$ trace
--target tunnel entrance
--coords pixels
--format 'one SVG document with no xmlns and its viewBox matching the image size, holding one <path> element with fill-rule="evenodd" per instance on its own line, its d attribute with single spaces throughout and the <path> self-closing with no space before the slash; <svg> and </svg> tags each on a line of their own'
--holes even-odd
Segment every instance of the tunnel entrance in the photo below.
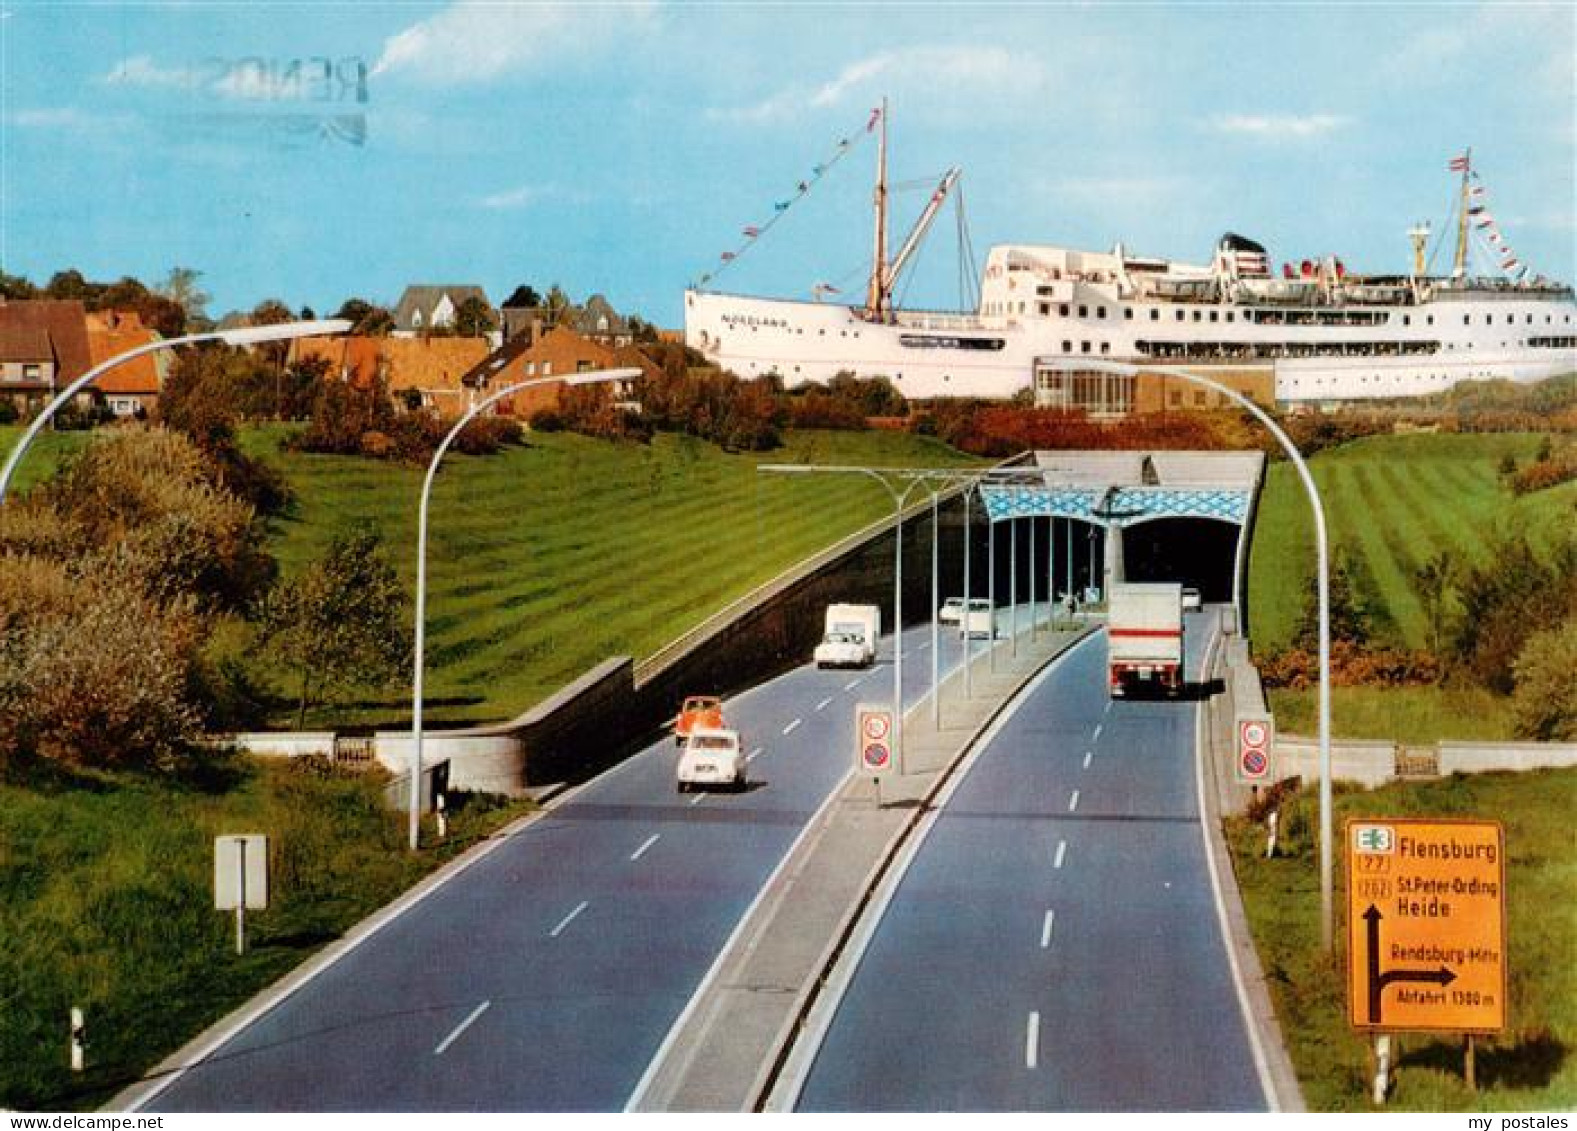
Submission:
<svg viewBox="0 0 1577 1131">
<path fill-rule="evenodd" d="M 1228 602 L 1233 600 L 1232 585 L 1239 528 L 1235 523 L 1199 518 L 1163 518 L 1131 525 L 1122 531 L 1124 572 L 1127 580 L 1133 582 L 1176 582 L 1197 588 L 1206 602 Z"/>
</svg>

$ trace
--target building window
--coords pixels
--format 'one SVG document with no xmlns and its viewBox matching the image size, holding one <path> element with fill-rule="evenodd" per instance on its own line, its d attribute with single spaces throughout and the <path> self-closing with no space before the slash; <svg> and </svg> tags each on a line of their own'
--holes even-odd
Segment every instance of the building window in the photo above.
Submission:
<svg viewBox="0 0 1577 1131">
<path fill-rule="evenodd" d="M 1081 304 L 1078 309 L 1079 317 L 1082 319 L 1088 316 L 1088 306 Z"/>
<path fill-rule="evenodd" d="M 541 372 L 543 376 L 552 376 L 552 361 L 543 361 L 541 367 Z"/>
<path fill-rule="evenodd" d="M 1051 304 L 1047 303 L 1040 303 L 1038 306 L 1039 314 L 1042 316 L 1050 316 Z"/>
<path fill-rule="evenodd" d="M 1101 354 L 1106 355 L 1110 353 L 1110 343 L 1105 341 L 1100 343 L 1100 350 Z"/>
<path fill-rule="evenodd" d="M 1212 309 L 1209 313 L 1209 321 L 1213 323 L 1218 322 L 1219 318 L 1218 312 Z"/>
<path fill-rule="evenodd" d="M 1062 345 L 1062 352 L 1067 355 L 1073 351 L 1073 345 L 1071 340 L 1063 340 Z"/>
<path fill-rule="evenodd" d="M 23 365 L 23 380 L 41 380 L 43 375 L 42 372 L 42 365 L 38 363 L 27 363 Z"/>
<path fill-rule="evenodd" d="M 1133 309 L 1130 307 L 1124 307 L 1124 316 L 1125 320 L 1132 320 L 1133 316 Z"/>
<path fill-rule="evenodd" d="M 1410 315 L 1402 315 L 1402 322 L 1404 326 L 1410 326 Z"/>
<path fill-rule="evenodd" d="M 1229 324 L 1235 322 L 1235 312 L 1230 310 L 1226 312 L 1226 320 Z"/>
<path fill-rule="evenodd" d="M 1185 320 L 1185 312 L 1180 309 L 1175 312 L 1176 321 L 1181 322 Z"/>
<path fill-rule="evenodd" d="M 1059 304 L 1059 315 L 1066 318 L 1070 312 L 1070 307 L 1068 303 Z"/>
<path fill-rule="evenodd" d="M 1205 390 L 1193 390 L 1193 401 L 1195 406 L 1205 406 L 1207 397 Z"/>
<path fill-rule="evenodd" d="M 1097 309 L 1097 319 L 1106 319 L 1106 308 L 1100 305 Z"/>
<path fill-rule="evenodd" d="M 1160 317 L 1160 312 L 1158 308 L 1152 308 L 1150 311 L 1151 321 L 1158 321 Z"/>
<path fill-rule="evenodd" d="M 527 362 L 525 369 L 527 377 L 532 377 L 536 375 L 536 364 L 533 360 L 532 362 Z"/>
<path fill-rule="evenodd" d="M 582 359 L 578 359 L 576 363 L 576 372 L 579 373 L 589 372 L 593 370 L 595 364 L 591 361 Z"/>
<path fill-rule="evenodd" d="M 1091 343 L 1087 340 L 1085 340 L 1080 342 L 1081 348 L 1081 353 L 1086 354 L 1091 353 Z"/>
<path fill-rule="evenodd" d="M 1192 313 L 1194 322 L 1201 322 L 1203 317 L 1202 312 L 1198 310 L 1194 310 Z"/>
</svg>

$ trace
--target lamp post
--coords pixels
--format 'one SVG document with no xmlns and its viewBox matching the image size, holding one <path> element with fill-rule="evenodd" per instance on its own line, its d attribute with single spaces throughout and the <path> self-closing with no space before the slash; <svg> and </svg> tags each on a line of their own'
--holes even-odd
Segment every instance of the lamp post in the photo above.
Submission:
<svg viewBox="0 0 1577 1131">
<path fill-rule="evenodd" d="M 328 319 L 211 331 L 148 343 L 117 355 L 84 373 L 58 394 L 35 418 L 11 452 L 0 475 L 0 505 L 4 502 L 16 469 L 27 449 L 58 411 L 105 372 L 136 357 L 186 344 L 216 341 L 236 346 L 288 340 L 304 337 L 344 333 L 354 325 L 345 319 Z"/>
<path fill-rule="evenodd" d="M 1315 526 L 1318 615 L 1318 691 L 1321 924 L 1321 949 L 1329 954 L 1333 945 L 1333 870 L 1330 726 L 1330 640 L 1328 543 L 1323 504 L 1307 464 L 1290 438 L 1261 407 L 1240 393 L 1212 379 L 1186 369 L 1163 366 L 1141 367 L 1125 363 L 1091 359 L 1071 360 L 1041 363 L 1066 372 L 1092 371 L 1134 376 L 1149 371 L 1179 378 L 1212 390 L 1249 412 L 1273 434 L 1296 469 L 1308 499 Z M 1241 607 L 1242 593 L 1237 595 Z"/>
<path fill-rule="evenodd" d="M 412 745 L 408 799 L 408 828 L 409 848 L 414 851 L 419 847 L 420 796 L 423 746 L 423 707 L 426 591 L 426 550 L 431 489 L 442 458 L 463 429 L 482 412 L 506 396 L 531 387 L 555 383 L 583 385 L 639 378 L 640 370 L 635 367 L 530 379 L 503 386 L 472 406 L 447 433 L 433 455 L 423 483 L 419 506 L 413 670 Z"/>
</svg>

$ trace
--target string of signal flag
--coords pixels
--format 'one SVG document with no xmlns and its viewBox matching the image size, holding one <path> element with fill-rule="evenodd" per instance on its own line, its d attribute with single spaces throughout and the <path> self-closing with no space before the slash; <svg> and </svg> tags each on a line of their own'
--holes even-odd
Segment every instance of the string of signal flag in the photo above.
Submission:
<svg viewBox="0 0 1577 1131">
<path fill-rule="evenodd" d="M 862 137 L 873 132 L 881 119 L 881 107 L 872 109 L 862 134 L 840 139 L 828 157 L 813 166 L 810 176 L 798 182 L 793 193 L 787 197 L 774 203 L 772 216 L 759 225 L 747 225 L 742 230 L 742 242 L 733 249 L 720 252 L 717 264 L 694 284 L 694 289 L 701 289 L 720 275 L 746 253 L 829 173 L 855 146 Z M 837 288 L 820 282 L 815 288 L 818 293 L 838 293 Z"/>
</svg>

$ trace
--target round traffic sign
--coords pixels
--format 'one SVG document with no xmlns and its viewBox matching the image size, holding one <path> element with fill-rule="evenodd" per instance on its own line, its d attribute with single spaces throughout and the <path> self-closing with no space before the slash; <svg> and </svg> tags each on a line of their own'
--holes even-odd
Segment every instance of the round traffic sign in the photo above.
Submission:
<svg viewBox="0 0 1577 1131">
<path fill-rule="evenodd" d="M 878 742 L 872 742 L 864 746 L 862 753 L 865 764 L 872 769 L 879 769 L 886 766 L 890 757 L 890 750 L 885 744 Z"/>
<path fill-rule="evenodd" d="M 1249 721 L 1242 724 L 1241 736 L 1244 745 L 1251 747 L 1264 747 L 1268 738 L 1268 731 L 1266 726 L 1263 722 L 1255 721 Z"/>
<path fill-rule="evenodd" d="M 1256 777 L 1263 775 L 1266 771 L 1268 763 L 1267 758 L 1263 751 L 1255 749 L 1245 751 L 1242 758 L 1242 765 L 1244 773 L 1249 776 Z"/>
<path fill-rule="evenodd" d="M 890 721 L 885 714 L 872 713 L 864 717 L 863 728 L 865 736 L 872 740 L 881 740 L 886 737 L 890 728 Z"/>
</svg>

